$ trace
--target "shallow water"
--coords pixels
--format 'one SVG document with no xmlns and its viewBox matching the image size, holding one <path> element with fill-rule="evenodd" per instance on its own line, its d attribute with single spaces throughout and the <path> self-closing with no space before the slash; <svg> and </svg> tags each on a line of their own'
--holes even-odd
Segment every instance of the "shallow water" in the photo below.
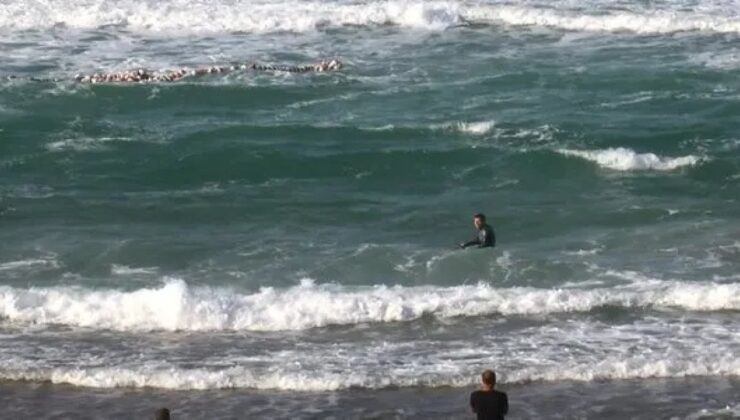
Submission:
<svg viewBox="0 0 740 420">
<path fill-rule="evenodd" d="M 297 393 L 288 391 L 219 390 L 193 391 L 115 389 L 85 389 L 64 385 L 16 383 L 0 385 L 0 401 L 12 410 L 5 413 L 38 418 L 149 418 L 160 407 L 169 407 L 173 418 L 271 418 L 330 419 L 363 418 L 372 419 L 439 418 L 455 419 L 469 417 L 468 397 L 473 388 L 425 388 L 421 387 L 375 390 L 354 389 L 330 392 Z M 577 382 L 539 383 L 504 387 L 510 398 L 509 418 L 597 419 L 652 419 L 656 418 L 698 420 L 740 418 L 740 406 L 727 404 L 737 395 L 739 385 L 736 379 L 696 377 L 688 379 L 662 379 L 611 381 L 587 383 Z"/>
</svg>

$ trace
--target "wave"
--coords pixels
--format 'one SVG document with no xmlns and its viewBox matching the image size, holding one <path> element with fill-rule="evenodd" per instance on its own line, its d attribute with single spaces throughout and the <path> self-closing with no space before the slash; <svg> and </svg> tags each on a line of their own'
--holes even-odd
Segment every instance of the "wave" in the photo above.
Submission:
<svg viewBox="0 0 740 420">
<path fill-rule="evenodd" d="M 660 34 L 697 31 L 721 33 L 740 33 L 740 22 L 734 17 L 722 14 L 720 9 L 711 14 L 701 14 L 694 12 L 683 12 L 668 10 L 647 10 L 639 12 L 609 12 L 598 14 L 575 14 L 571 12 L 548 9 L 504 6 L 498 7 L 479 7 L 471 10 L 468 20 L 481 21 L 501 22 L 512 25 L 550 27 L 572 31 L 595 32 L 608 32 L 612 33 L 627 32 L 642 34 Z"/>
<path fill-rule="evenodd" d="M 409 321 L 429 315 L 441 318 L 492 315 L 526 315 L 590 311 L 605 306 L 660 308 L 674 308 L 692 311 L 740 310 L 740 284 L 694 283 L 650 281 L 611 288 L 573 289 L 497 288 L 485 284 L 444 287 L 404 287 L 398 286 L 350 287 L 333 284 L 316 285 L 310 280 L 304 280 L 300 285 L 284 289 L 264 288 L 254 294 L 239 294 L 232 290 L 203 287 L 190 287 L 181 279 L 168 279 L 161 287 L 130 291 L 106 290 L 93 290 L 77 287 L 34 288 L 26 289 L 0 287 L 0 316 L 14 322 L 41 324 L 58 324 L 81 327 L 117 330 L 217 331 L 224 330 L 267 331 L 300 330 L 331 325 Z"/>
<path fill-rule="evenodd" d="M 137 388 L 150 387 L 163 389 L 196 390 L 235 388 L 318 392 L 353 388 L 378 389 L 393 387 L 414 387 L 471 386 L 477 380 L 477 374 L 486 364 L 478 365 L 478 361 L 439 359 L 425 360 L 429 365 L 422 365 L 411 360 L 395 360 L 395 368 L 380 368 L 377 363 L 367 362 L 362 352 L 354 354 L 351 361 L 343 356 L 323 355 L 326 365 L 305 367 L 306 362 L 275 360 L 268 362 L 269 368 L 240 365 L 218 368 L 201 368 L 183 367 L 160 361 L 152 361 L 135 366 L 78 366 L 38 367 L 39 362 L 12 360 L 0 362 L 0 379 L 5 380 L 63 383 L 79 386 L 103 388 Z M 719 346 L 714 350 L 705 349 L 702 353 L 682 353 L 679 349 L 657 350 L 646 356 L 610 356 L 595 358 L 529 360 L 526 365 L 497 356 L 497 363 L 503 373 L 500 382 L 507 384 L 538 382 L 617 380 L 656 378 L 677 378 L 693 376 L 740 376 L 740 361 L 731 355 L 731 346 Z M 328 359 L 338 356 L 342 364 Z M 615 343 L 621 351 L 629 351 Z"/>
<path fill-rule="evenodd" d="M 460 122 L 451 126 L 456 130 L 462 133 L 470 134 L 475 135 L 483 135 L 489 133 L 493 129 L 495 125 L 495 121 L 490 120 L 488 121 L 466 122 Z"/>
<path fill-rule="evenodd" d="M 41 267 L 46 268 L 59 268 L 60 264 L 54 257 L 50 256 L 51 257 L 39 258 L 34 258 L 22 260 L 0 263 L 0 272 L 6 271 L 10 271 L 22 269 L 35 268 Z"/>
<path fill-rule="evenodd" d="M 113 264 L 111 267 L 111 273 L 115 275 L 120 275 L 124 276 L 126 275 L 149 274 L 155 274 L 159 268 L 155 267 L 131 267 L 124 265 Z"/>
<path fill-rule="evenodd" d="M 697 11 L 668 10 L 614 11 L 596 9 L 587 14 L 554 4 L 554 8 L 531 7 L 454 1 L 374 1 L 363 3 L 330 3 L 318 1 L 272 1 L 220 0 L 213 2 L 195 2 L 191 0 L 171 0 L 166 2 L 150 0 L 127 1 L 99 0 L 43 0 L 0 3 L 0 28 L 18 29 L 34 29 L 64 26 L 72 28 L 92 29 L 114 26 L 145 32 L 185 33 L 242 32 L 260 33 L 285 31 L 296 32 L 312 31 L 325 27 L 395 25 L 403 27 L 441 30 L 467 23 L 483 23 L 519 26 L 541 26 L 573 31 L 628 32 L 647 34 L 692 31 L 727 33 L 740 33 L 740 22 L 734 14 L 722 9 L 720 5 L 713 9 Z"/>
<path fill-rule="evenodd" d="M 722 408 L 703 408 L 686 416 L 684 420 L 696 420 L 719 419 L 736 419 L 740 418 L 740 403 L 734 402 Z M 706 403 L 709 405 L 712 403 Z"/>
<path fill-rule="evenodd" d="M 47 150 L 52 152 L 71 151 L 102 151 L 107 150 L 106 145 L 112 142 L 128 142 L 135 141 L 131 138 L 125 137 L 100 137 L 98 138 L 84 137 L 73 138 L 51 142 L 46 145 Z"/>
<path fill-rule="evenodd" d="M 168 2 L 150 1 L 74 0 L 70 2 L 55 0 L 33 2 L 17 2 L 0 5 L 0 28 L 23 29 L 49 28 L 61 25 L 73 28 L 94 29 L 106 26 L 116 26 L 148 32 L 208 33 L 217 32 L 247 32 L 256 33 L 279 32 L 306 32 L 329 26 L 372 26 L 392 24 L 416 28 L 443 29 L 462 23 L 462 17 L 457 4 L 450 2 L 427 2 L 383 1 L 355 4 L 328 3 L 319 1 L 281 1 L 273 2 L 220 0 L 213 2 L 195 2 L 184 0 L 172 0 Z"/>
<path fill-rule="evenodd" d="M 361 127 L 356 129 L 363 131 L 393 131 L 414 132 L 424 135 L 429 132 L 452 132 L 460 134 L 465 134 L 473 136 L 482 136 L 496 131 L 500 131 L 502 135 L 510 135 L 514 137 L 520 137 L 535 136 L 548 128 L 539 127 L 534 129 L 517 129 L 513 128 L 499 129 L 496 125 L 496 121 L 492 120 L 480 120 L 478 121 L 455 121 L 425 125 L 389 125 L 373 127 Z"/>
<path fill-rule="evenodd" d="M 661 157 L 652 153 L 639 154 L 632 150 L 627 148 L 610 148 L 610 149 L 587 151 L 564 149 L 560 149 L 556 151 L 566 156 L 579 157 L 596 163 L 601 167 L 609 169 L 621 171 L 640 170 L 649 170 L 668 171 L 687 166 L 692 166 L 697 164 L 703 160 L 703 158 L 691 155 L 675 158 Z"/>
<path fill-rule="evenodd" d="M 722 51 L 704 52 L 691 55 L 688 60 L 691 63 L 715 69 L 735 71 L 740 69 L 740 51 L 736 49 L 730 50 L 723 49 Z"/>
</svg>

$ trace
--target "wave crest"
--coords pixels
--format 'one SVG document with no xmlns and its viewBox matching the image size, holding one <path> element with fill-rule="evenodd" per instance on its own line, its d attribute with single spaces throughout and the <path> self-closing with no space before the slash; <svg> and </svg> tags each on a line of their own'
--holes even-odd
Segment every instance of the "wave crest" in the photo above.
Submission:
<svg viewBox="0 0 740 420">
<path fill-rule="evenodd" d="M 610 148 L 610 149 L 587 151 L 564 149 L 557 150 L 557 152 L 566 156 L 579 157 L 596 163 L 601 167 L 609 169 L 621 171 L 640 170 L 648 170 L 669 171 L 682 167 L 695 165 L 702 161 L 702 158 L 691 155 L 674 158 L 661 157 L 652 153 L 639 154 L 632 150 L 627 148 Z"/>
<path fill-rule="evenodd" d="M 168 279 L 162 287 L 127 292 L 114 290 L 92 290 L 76 287 L 18 289 L 9 287 L 0 288 L 0 316 L 14 321 L 41 324 L 56 324 L 116 330 L 160 330 L 179 331 L 236 330 L 261 331 L 299 330 L 332 325 L 410 321 L 428 314 L 441 318 L 498 314 L 507 315 L 523 315 L 589 311 L 604 306 L 674 308 L 697 311 L 740 310 L 740 284 L 692 283 L 649 281 L 642 283 L 605 289 L 571 289 L 497 288 L 485 284 L 448 287 L 393 287 L 381 286 L 354 288 L 336 285 L 315 285 L 311 280 L 304 280 L 301 285 L 285 289 L 264 288 L 254 294 L 240 294 L 229 290 L 204 287 L 190 287 L 180 279 Z"/>
<path fill-rule="evenodd" d="M 135 367 L 88 367 L 22 368 L 4 367 L 0 371 L 0 379 L 73 384 L 77 386 L 104 388 L 130 387 L 135 388 L 151 387 L 163 389 L 200 390 L 234 388 L 299 391 L 332 391 L 351 388 L 376 389 L 391 387 L 409 387 L 468 386 L 473 384 L 479 370 L 473 371 L 465 364 L 448 364 L 442 369 L 431 369 L 420 374 L 418 366 L 379 373 L 376 367 L 360 366 L 318 370 L 314 371 L 280 368 L 278 362 L 270 371 L 261 371 L 245 366 L 236 366 L 222 369 L 182 368 L 166 363 L 158 363 Z M 500 382 L 510 384 L 538 381 L 546 382 L 612 380 L 698 376 L 740 376 L 740 361 L 729 355 L 722 356 L 713 351 L 708 355 L 687 358 L 661 353 L 652 357 L 627 357 L 609 356 L 597 363 L 572 361 L 564 361 L 527 367 L 523 366 L 508 369 Z M 669 357 L 659 360 L 660 355 Z"/>
<path fill-rule="evenodd" d="M 217 0 L 213 2 L 194 2 L 190 0 L 152 1 L 73 0 L 43 0 L 7 2 L 0 5 L 0 27 L 18 30 L 46 28 L 62 25 L 74 28 L 93 29 L 105 26 L 120 26 L 132 30 L 152 32 L 210 33 L 217 32 L 246 32 L 259 33 L 284 31 L 305 32 L 328 26 L 372 26 L 392 24 L 404 27 L 441 30 L 469 22 L 525 26 L 541 26 L 573 31 L 610 32 L 630 32 L 643 34 L 697 31 L 727 33 L 740 33 L 740 23 L 734 13 L 718 8 L 691 12 L 676 10 L 639 10 L 618 12 L 597 9 L 585 14 L 557 4 L 549 8 L 446 1 L 373 1 L 365 3 L 330 3 L 315 1 L 282 0 L 278 2 Z"/>
</svg>

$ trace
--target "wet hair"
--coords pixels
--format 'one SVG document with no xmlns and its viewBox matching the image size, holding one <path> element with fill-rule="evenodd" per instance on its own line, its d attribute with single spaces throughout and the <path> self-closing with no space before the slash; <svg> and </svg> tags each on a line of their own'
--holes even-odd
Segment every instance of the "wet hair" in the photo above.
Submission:
<svg viewBox="0 0 740 420">
<path fill-rule="evenodd" d="M 156 411 L 155 418 L 155 420 L 170 420 L 170 413 L 169 409 L 165 408 L 161 408 Z"/>
<path fill-rule="evenodd" d="M 475 220 L 476 219 L 479 219 L 484 222 L 486 221 L 486 216 L 482 213 L 478 213 L 473 216 Z"/>
<path fill-rule="evenodd" d="M 481 376 L 481 379 L 483 383 L 489 386 L 494 386 L 496 383 L 496 375 L 494 371 L 490 370 L 484 370 Z"/>
</svg>

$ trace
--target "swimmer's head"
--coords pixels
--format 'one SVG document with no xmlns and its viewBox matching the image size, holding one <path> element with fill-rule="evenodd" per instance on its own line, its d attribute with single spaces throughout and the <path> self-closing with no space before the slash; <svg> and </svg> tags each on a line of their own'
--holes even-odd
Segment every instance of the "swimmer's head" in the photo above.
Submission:
<svg viewBox="0 0 740 420">
<path fill-rule="evenodd" d="M 473 222 L 476 228 L 480 229 L 485 223 L 486 222 L 486 218 L 484 214 L 482 213 L 478 213 L 473 216 Z"/>
</svg>

